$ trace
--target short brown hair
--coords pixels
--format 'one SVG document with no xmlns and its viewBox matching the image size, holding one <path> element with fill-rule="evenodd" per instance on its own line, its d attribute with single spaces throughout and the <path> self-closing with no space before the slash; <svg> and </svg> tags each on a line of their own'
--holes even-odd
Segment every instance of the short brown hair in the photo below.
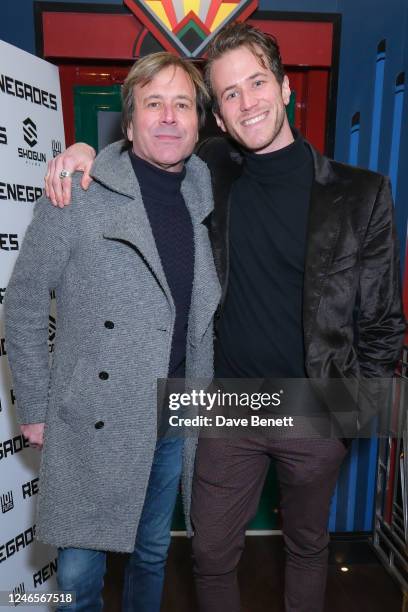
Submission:
<svg viewBox="0 0 408 612">
<path fill-rule="evenodd" d="M 275 37 L 269 34 L 263 32 L 257 28 L 249 24 L 240 22 L 236 22 L 230 24 L 223 28 L 210 44 L 207 50 L 207 63 L 205 69 L 205 83 L 212 99 L 212 107 L 214 112 L 219 112 L 218 102 L 211 83 L 211 67 L 214 62 L 227 52 L 238 48 L 244 46 L 250 49 L 253 54 L 258 57 L 261 63 L 264 64 L 262 57 L 264 55 L 267 61 L 267 66 L 275 76 L 278 83 L 282 84 L 285 75 L 285 71 L 282 62 L 278 43 Z"/>
<path fill-rule="evenodd" d="M 190 61 L 167 52 L 157 52 L 146 56 L 136 61 L 130 70 L 124 82 L 122 89 L 122 131 L 127 144 L 130 145 L 127 136 L 127 129 L 131 121 L 134 110 L 134 97 L 133 92 L 134 86 L 140 84 L 142 87 L 150 83 L 159 72 L 168 67 L 181 68 L 191 80 L 196 94 L 196 106 L 199 122 L 199 127 L 204 126 L 206 115 L 206 111 L 209 101 L 209 96 L 200 72 L 196 66 Z"/>
</svg>

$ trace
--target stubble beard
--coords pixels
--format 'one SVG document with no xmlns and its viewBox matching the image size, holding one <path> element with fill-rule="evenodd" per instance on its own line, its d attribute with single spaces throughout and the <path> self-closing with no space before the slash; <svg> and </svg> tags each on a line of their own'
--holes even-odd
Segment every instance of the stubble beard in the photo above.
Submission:
<svg viewBox="0 0 408 612">
<path fill-rule="evenodd" d="M 283 109 L 279 109 L 279 111 L 277 115 L 275 124 L 274 129 L 271 136 L 266 143 L 263 144 L 258 147 L 249 149 L 251 151 L 255 153 L 261 152 L 268 147 L 278 138 L 282 131 L 284 123 L 286 110 L 285 111 L 285 107 Z"/>
</svg>

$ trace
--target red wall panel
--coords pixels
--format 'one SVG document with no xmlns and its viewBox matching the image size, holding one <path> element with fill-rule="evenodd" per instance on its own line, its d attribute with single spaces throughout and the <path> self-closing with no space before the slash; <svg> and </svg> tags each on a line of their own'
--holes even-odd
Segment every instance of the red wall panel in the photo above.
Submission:
<svg viewBox="0 0 408 612">
<path fill-rule="evenodd" d="M 43 12 L 43 21 L 44 57 L 65 58 L 110 59 L 114 60 L 131 59 L 135 40 L 144 27 L 133 15 L 117 14 Z"/>
</svg>

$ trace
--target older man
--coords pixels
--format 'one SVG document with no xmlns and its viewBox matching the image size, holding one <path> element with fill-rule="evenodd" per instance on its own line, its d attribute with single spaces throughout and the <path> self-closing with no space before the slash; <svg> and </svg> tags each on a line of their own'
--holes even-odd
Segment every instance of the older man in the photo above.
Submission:
<svg viewBox="0 0 408 612">
<path fill-rule="evenodd" d="M 58 582 L 61 589 L 76 592 L 76 611 L 102 610 L 101 593 L 107 550 L 131 553 L 125 580 L 124 611 L 159 612 L 166 556 L 170 538 L 170 525 L 184 459 L 186 493 L 184 500 L 188 522 L 194 444 L 171 439 L 156 441 L 156 382 L 159 377 L 211 376 L 213 367 L 211 321 L 221 294 L 212 258 L 207 229 L 203 222 L 212 210 L 210 177 L 206 166 L 192 152 L 205 111 L 206 93 L 199 72 L 190 64 L 170 54 L 160 53 L 144 58 L 131 69 L 123 88 L 123 125 L 127 142 L 105 148 L 97 157 L 92 168 L 93 184 L 86 193 L 79 186 L 78 175 L 73 178 L 72 205 L 60 212 L 43 199 L 38 202 L 6 293 L 6 326 L 8 352 L 18 403 L 18 413 L 23 433 L 33 445 L 43 446 L 37 529 L 38 539 L 58 547 Z M 56 289 L 58 328 L 51 372 L 48 366 L 47 334 L 50 292 Z"/>
</svg>

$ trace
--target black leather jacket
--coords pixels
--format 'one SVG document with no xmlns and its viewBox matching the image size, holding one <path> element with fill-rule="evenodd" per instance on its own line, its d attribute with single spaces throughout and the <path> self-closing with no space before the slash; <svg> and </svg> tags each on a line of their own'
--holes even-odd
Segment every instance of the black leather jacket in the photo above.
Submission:
<svg viewBox="0 0 408 612">
<path fill-rule="evenodd" d="M 306 372 L 310 378 L 365 377 L 388 377 L 392 375 L 401 352 L 405 327 L 401 298 L 399 258 L 393 215 L 393 206 L 389 180 L 379 174 L 333 161 L 322 155 L 309 144 L 314 161 L 315 177 L 311 195 L 304 283 L 303 325 L 306 354 Z M 216 266 L 222 288 L 222 304 L 225 299 L 228 283 L 229 259 L 229 220 L 231 184 L 242 172 L 242 159 L 239 152 L 226 138 L 214 137 L 201 143 L 197 152 L 210 168 L 214 193 L 215 209 L 208 221 Z"/>
</svg>

